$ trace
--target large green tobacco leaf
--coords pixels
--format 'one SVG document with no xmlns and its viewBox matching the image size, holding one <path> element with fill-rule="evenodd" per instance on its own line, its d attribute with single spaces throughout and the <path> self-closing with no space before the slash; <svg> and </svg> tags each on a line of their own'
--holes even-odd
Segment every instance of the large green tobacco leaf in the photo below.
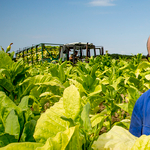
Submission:
<svg viewBox="0 0 150 150">
<path fill-rule="evenodd" d="M 8 55 L 8 54 L 2 51 L 0 51 L 0 68 L 7 68 L 5 69 L 11 68 L 11 67 L 13 63 L 13 62 L 9 56 Z"/>
<path fill-rule="evenodd" d="M 110 131 L 99 136 L 98 140 L 93 142 L 92 148 L 95 150 L 106 150 L 108 149 L 117 150 L 115 149 L 120 150 L 131 150 L 131 149 L 135 142 L 138 138 L 134 136 L 127 130 L 123 128 L 118 126 L 114 126 Z"/>
<path fill-rule="evenodd" d="M 37 122 L 34 135 L 35 140 L 39 142 L 44 142 L 50 137 L 54 137 L 58 132 L 62 132 L 66 130 L 69 126 L 70 124 L 69 122 L 62 119 L 61 120 L 61 116 L 64 116 L 68 118 L 76 119 L 78 116 L 81 110 L 80 97 L 79 93 L 76 87 L 72 85 L 70 87 L 66 88 L 63 94 L 63 98 L 58 102 L 53 105 L 50 109 L 47 109 L 45 113 L 43 113 Z"/>
<path fill-rule="evenodd" d="M 61 116 L 65 116 L 65 109 L 63 107 L 63 100 L 58 101 L 60 102 L 54 103 L 56 104 L 49 109 L 47 109 L 45 113 L 43 113 L 37 122 L 37 124 L 35 130 L 34 137 L 37 142 L 44 142 L 50 137 L 54 137 L 58 132 L 65 131 L 67 128 L 69 123 L 68 123 L 60 118 Z"/>
<path fill-rule="evenodd" d="M 142 135 L 141 137 L 137 139 L 133 146 L 131 150 L 149 150 L 150 148 L 150 136 Z"/>
<path fill-rule="evenodd" d="M 11 135 L 14 135 L 16 139 L 19 139 L 20 129 L 20 125 L 18 120 L 18 116 L 16 115 L 14 110 L 11 110 L 11 111 L 6 119 L 5 126 L 5 133 L 7 133 Z"/>
<path fill-rule="evenodd" d="M 79 136 L 79 127 L 77 126 L 73 127 L 72 127 L 68 129 L 63 132 L 58 132 L 56 136 L 52 138 L 51 137 L 47 139 L 47 140 L 44 146 L 36 149 L 37 150 L 73 150 L 77 149 L 80 150 L 81 148 Z"/>
<path fill-rule="evenodd" d="M 99 136 L 98 140 L 93 143 L 92 148 L 95 150 L 105 150 L 109 149 L 114 150 L 146 150 L 150 149 L 150 136 L 142 135 L 142 136 L 138 138 L 133 135 L 127 130 L 123 128 L 118 126 L 114 126 L 110 131 Z"/>
<path fill-rule="evenodd" d="M 38 147 L 40 147 L 44 145 L 41 143 L 25 142 L 21 143 L 12 143 L 4 147 L 0 148 L 0 150 L 34 150 Z"/>
<path fill-rule="evenodd" d="M 66 116 L 66 117 L 71 118 L 74 120 L 77 118 L 81 110 L 81 103 L 80 96 L 79 92 L 75 86 L 71 85 L 70 87 L 65 89 L 64 91 L 63 98 L 63 106 L 65 110 Z"/>
<path fill-rule="evenodd" d="M 1 107 L 0 112 L 0 118 L 1 118 L 3 123 L 4 123 L 11 110 L 14 109 L 16 111 L 19 118 L 18 117 L 21 126 L 22 126 L 24 121 L 23 116 L 23 112 L 22 114 L 21 108 L 20 108 L 17 106 L 16 105 L 11 99 L 7 96 L 6 95 L 4 92 L 0 91 L 0 109 Z"/>
<path fill-rule="evenodd" d="M 0 109 L 1 107 L 0 112 L 0 131 L 4 133 L 5 132 L 9 133 L 10 134 L 15 135 L 15 136 L 18 140 L 18 134 L 23 130 L 24 122 L 24 118 L 22 110 L 17 106 L 16 105 L 9 97 L 5 95 L 5 93 L 0 91 Z M 4 129 L 5 127 L 5 131 Z"/>
</svg>

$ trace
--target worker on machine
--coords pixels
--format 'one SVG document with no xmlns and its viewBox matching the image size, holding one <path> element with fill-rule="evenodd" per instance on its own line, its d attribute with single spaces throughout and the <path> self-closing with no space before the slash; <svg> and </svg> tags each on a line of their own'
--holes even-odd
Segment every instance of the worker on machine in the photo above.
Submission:
<svg viewBox="0 0 150 150">
<path fill-rule="evenodd" d="M 78 51 L 75 51 L 75 64 L 77 62 L 78 56 L 77 57 Z M 70 61 L 73 62 L 73 54 L 71 54 L 69 58 Z"/>
</svg>

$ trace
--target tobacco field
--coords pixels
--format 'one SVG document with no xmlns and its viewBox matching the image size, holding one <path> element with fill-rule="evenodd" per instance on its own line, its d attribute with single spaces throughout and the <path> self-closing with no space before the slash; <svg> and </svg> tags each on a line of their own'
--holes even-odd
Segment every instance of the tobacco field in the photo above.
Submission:
<svg viewBox="0 0 150 150">
<path fill-rule="evenodd" d="M 138 54 L 129 60 L 125 59 L 112 59 L 109 55 L 98 56 L 95 58 L 91 57 L 88 63 L 82 62 L 78 62 L 74 65 L 67 61 L 63 62 L 60 60 L 54 63 L 40 62 L 33 64 L 24 64 L 23 59 L 19 59 L 15 63 L 10 56 L 3 51 L 0 51 L 0 150 L 73 150 L 92 150 L 115 149 L 147 149 L 150 145 L 150 136 L 142 136 L 138 138 L 129 133 L 130 120 L 135 102 L 139 98 L 141 94 L 150 89 L 150 62 L 142 60 L 142 54 Z"/>
</svg>

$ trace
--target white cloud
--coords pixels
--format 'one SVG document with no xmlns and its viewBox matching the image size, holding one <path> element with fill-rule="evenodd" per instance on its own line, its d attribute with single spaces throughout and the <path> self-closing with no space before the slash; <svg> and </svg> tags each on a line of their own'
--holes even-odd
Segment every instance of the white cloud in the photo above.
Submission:
<svg viewBox="0 0 150 150">
<path fill-rule="evenodd" d="M 112 2 L 115 0 L 92 0 L 89 4 L 93 6 L 113 6 L 116 5 Z"/>
</svg>

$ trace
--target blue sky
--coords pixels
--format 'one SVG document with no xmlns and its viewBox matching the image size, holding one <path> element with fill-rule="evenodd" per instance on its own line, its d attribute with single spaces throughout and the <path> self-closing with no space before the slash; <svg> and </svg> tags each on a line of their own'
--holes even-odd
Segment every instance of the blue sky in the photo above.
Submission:
<svg viewBox="0 0 150 150">
<path fill-rule="evenodd" d="M 14 51 L 27 46 L 32 46 L 32 44 L 47 43 L 53 43 L 64 44 L 74 42 L 90 42 L 98 46 L 104 46 L 104 50 L 108 50 L 110 54 L 114 53 L 125 54 L 134 54 L 141 53 L 145 56 L 147 54 L 146 43 L 148 38 L 150 34 L 150 0 L 0 0 L 0 45 L 5 49 L 13 41 L 12 50 Z"/>
</svg>

